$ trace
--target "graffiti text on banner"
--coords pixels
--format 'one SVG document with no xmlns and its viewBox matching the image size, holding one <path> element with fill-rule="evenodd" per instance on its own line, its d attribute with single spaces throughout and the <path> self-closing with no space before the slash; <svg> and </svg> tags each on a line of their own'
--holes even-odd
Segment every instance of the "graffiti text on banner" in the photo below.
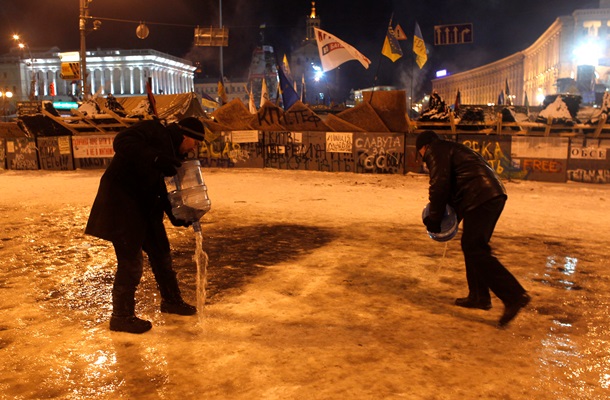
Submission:
<svg viewBox="0 0 610 400">
<path fill-rule="evenodd" d="M 528 170 L 522 170 L 518 162 L 517 163 L 513 162 L 510 158 L 506 157 L 505 153 L 502 149 L 502 143 L 508 146 L 510 142 L 501 142 L 497 140 L 480 140 L 476 138 L 461 141 L 463 144 L 468 147 L 479 153 L 501 177 L 509 178 L 526 179 L 529 172 Z"/>
<path fill-rule="evenodd" d="M 400 137 L 396 136 L 380 136 L 370 137 L 358 137 L 354 143 L 354 152 L 358 158 L 358 172 L 396 173 L 400 173 L 404 162 L 403 144 Z"/>
<path fill-rule="evenodd" d="M 606 169 L 592 170 L 578 169 L 573 170 L 567 170 L 568 180 L 585 183 L 601 183 L 606 184 L 610 183 L 610 170 Z"/>
</svg>

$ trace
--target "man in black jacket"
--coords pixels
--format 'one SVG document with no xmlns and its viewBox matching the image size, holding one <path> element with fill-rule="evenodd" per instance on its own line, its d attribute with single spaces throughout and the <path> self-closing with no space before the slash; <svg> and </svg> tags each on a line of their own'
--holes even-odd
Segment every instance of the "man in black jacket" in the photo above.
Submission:
<svg viewBox="0 0 610 400">
<path fill-rule="evenodd" d="M 85 233 L 111 241 L 114 247 L 118 264 L 112 291 L 113 312 L 110 321 L 110 330 L 134 333 L 144 333 L 152 328 L 151 322 L 135 317 L 135 293 L 143 272 L 143 250 L 147 255 L 161 295 L 161 312 L 193 316 L 197 309 L 183 301 L 172 264 L 169 241 L 163 223 L 163 213 L 167 215 L 174 226 L 189 226 L 190 222 L 177 219 L 172 215 L 164 178 L 175 175 L 181 163 L 179 159 L 196 148 L 197 140 L 204 139 L 204 126 L 197 118 L 188 117 L 166 126 L 156 119 L 139 122 L 117 134 L 113 143 L 115 155 L 101 178 L 99 189 L 91 210 Z"/>
<path fill-rule="evenodd" d="M 467 297 L 456 299 L 455 304 L 462 307 L 487 310 L 491 308 L 490 289 L 504 304 L 505 310 L 498 323 L 499 327 L 506 326 L 530 300 L 530 296 L 515 278 L 492 253 L 489 243 L 498 220 L 503 210 L 507 197 L 505 188 L 497 175 L 481 155 L 460 143 L 442 140 L 434 131 L 425 131 L 418 135 L 416 142 L 416 150 L 422 157 L 430 173 L 430 184 L 429 191 L 430 211 L 424 222 L 429 232 L 436 233 L 441 231 L 441 222 L 447 204 L 454 208 L 459 221 L 463 221 L 461 244 L 466 266 L 466 275 L 469 292 Z"/>
</svg>

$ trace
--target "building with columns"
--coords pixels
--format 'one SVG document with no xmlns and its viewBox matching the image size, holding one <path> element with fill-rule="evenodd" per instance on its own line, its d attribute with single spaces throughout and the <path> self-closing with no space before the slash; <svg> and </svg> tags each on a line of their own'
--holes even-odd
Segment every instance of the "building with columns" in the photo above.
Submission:
<svg viewBox="0 0 610 400">
<path fill-rule="evenodd" d="M 432 89 L 436 92 L 449 104 L 453 103 L 459 89 L 462 104 L 480 105 L 497 104 L 501 92 L 506 97 L 505 89 L 508 85 L 511 104 L 523 106 L 527 102 L 531 105 L 541 105 L 546 95 L 558 93 L 581 94 L 584 103 L 592 103 L 599 99 L 605 90 L 610 87 L 610 0 L 600 0 L 599 8 L 576 10 L 569 16 L 560 16 L 551 25 L 531 46 L 519 52 L 497 61 L 466 71 L 432 80 Z"/>
<path fill-rule="evenodd" d="M 157 94 L 174 94 L 194 91 L 194 74 L 195 68 L 190 61 L 153 50 L 103 50 L 87 51 L 87 91 L 91 94 L 99 93 L 103 95 L 113 94 L 115 97 L 146 94 L 145 82 L 150 76 L 152 83 L 152 91 Z M 58 48 L 52 48 L 46 51 L 32 51 L 27 54 L 13 52 L 0 57 L 0 90 L 12 90 L 16 102 L 30 99 L 45 100 L 75 100 L 80 94 L 80 81 L 72 79 L 62 79 L 62 62 L 78 62 L 78 53 L 61 53 Z"/>
</svg>

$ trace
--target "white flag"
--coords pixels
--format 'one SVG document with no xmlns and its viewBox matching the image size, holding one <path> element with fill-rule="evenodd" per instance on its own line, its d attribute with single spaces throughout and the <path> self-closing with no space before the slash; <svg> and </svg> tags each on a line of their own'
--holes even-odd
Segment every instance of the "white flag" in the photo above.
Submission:
<svg viewBox="0 0 610 400">
<path fill-rule="evenodd" d="M 255 114 L 257 113 L 257 110 L 255 105 L 254 96 L 252 90 L 252 84 L 250 87 L 250 90 L 248 91 L 247 87 L 245 87 L 248 92 L 249 98 L 249 105 L 248 103 L 250 113 Z"/>
<path fill-rule="evenodd" d="M 342 41 L 336 37 L 318 28 L 314 28 L 316 40 L 318 45 L 319 54 L 322 65 L 322 68 L 324 72 L 331 70 L 350 60 L 358 60 L 367 70 L 371 62 L 370 60 L 352 46 Z"/>
</svg>

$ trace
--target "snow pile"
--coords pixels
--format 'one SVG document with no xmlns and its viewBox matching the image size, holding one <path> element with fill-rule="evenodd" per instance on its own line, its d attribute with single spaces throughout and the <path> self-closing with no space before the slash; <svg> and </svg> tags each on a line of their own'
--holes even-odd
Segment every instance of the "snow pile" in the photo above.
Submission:
<svg viewBox="0 0 610 400">
<path fill-rule="evenodd" d="M 148 100 L 149 99 L 143 99 L 128 113 L 127 117 L 130 118 L 137 118 L 144 117 L 144 118 L 152 115 L 151 110 L 151 106 Z"/>
<path fill-rule="evenodd" d="M 537 118 L 537 122 L 541 122 L 546 123 L 550 118 L 553 124 L 569 124 L 573 123 L 573 118 L 567 105 L 562 98 L 562 96 L 557 96 L 554 101 L 544 108 L 539 114 Z"/>
<path fill-rule="evenodd" d="M 450 115 L 450 109 L 442 99 L 439 94 L 435 92 L 431 95 L 428 109 L 422 112 L 419 121 L 431 121 L 438 122 L 449 121 Z"/>
</svg>

